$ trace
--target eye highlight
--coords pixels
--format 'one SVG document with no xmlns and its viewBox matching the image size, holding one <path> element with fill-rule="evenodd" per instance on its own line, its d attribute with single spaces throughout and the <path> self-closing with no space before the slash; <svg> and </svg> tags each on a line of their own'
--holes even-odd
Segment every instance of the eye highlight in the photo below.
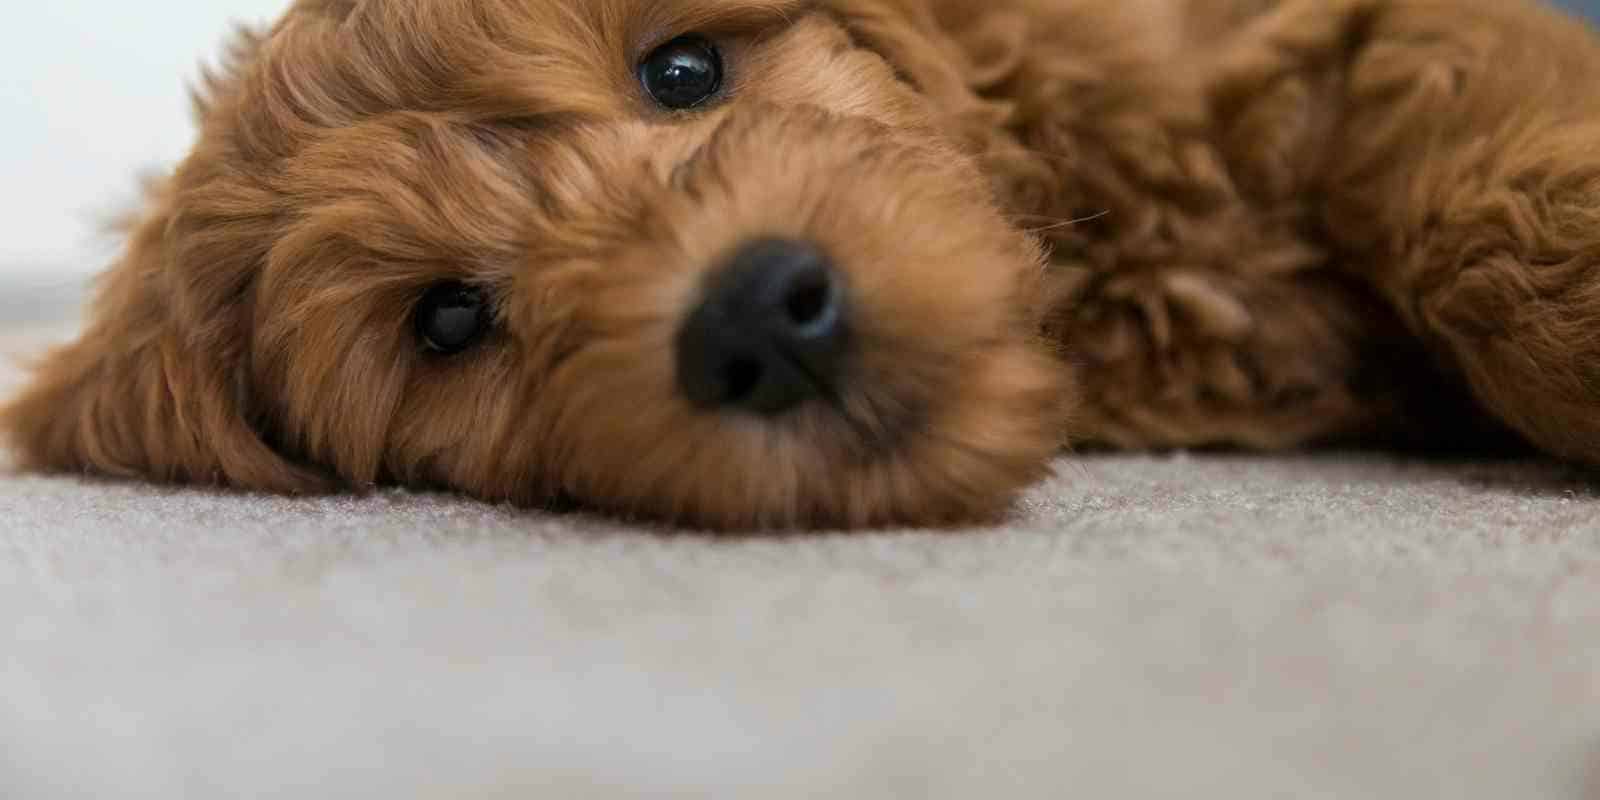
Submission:
<svg viewBox="0 0 1600 800">
<path fill-rule="evenodd" d="M 428 349 L 441 354 L 449 355 L 461 352 L 480 340 L 490 326 L 490 311 L 487 299 L 482 291 L 458 282 L 449 282 L 433 286 L 423 296 L 415 309 L 415 328 L 418 338 Z"/>
<path fill-rule="evenodd" d="M 683 110 L 700 105 L 715 95 L 722 85 L 724 69 L 720 52 L 712 42 L 697 34 L 687 34 L 671 40 L 650 53 L 639 66 L 639 79 L 646 92 L 663 107 L 674 110 Z"/>
</svg>

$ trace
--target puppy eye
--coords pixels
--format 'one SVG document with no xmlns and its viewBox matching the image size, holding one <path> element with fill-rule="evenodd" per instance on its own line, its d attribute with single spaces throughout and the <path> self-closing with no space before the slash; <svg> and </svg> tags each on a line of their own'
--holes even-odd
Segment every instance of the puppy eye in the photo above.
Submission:
<svg viewBox="0 0 1600 800">
<path fill-rule="evenodd" d="M 648 55 L 639 67 L 639 78 L 644 88 L 656 102 L 669 109 L 680 110 L 700 105 L 717 92 L 723 80 L 723 66 L 720 54 L 714 45 L 702 36 L 690 34 L 671 40 Z"/>
<path fill-rule="evenodd" d="M 415 313 L 416 334 L 429 349 L 446 355 L 460 352 L 476 342 L 489 327 L 490 316 L 488 303 L 482 291 L 460 283 L 451 282 L 437 285 L 429 289 L 420 300 Z"/>
</svg>

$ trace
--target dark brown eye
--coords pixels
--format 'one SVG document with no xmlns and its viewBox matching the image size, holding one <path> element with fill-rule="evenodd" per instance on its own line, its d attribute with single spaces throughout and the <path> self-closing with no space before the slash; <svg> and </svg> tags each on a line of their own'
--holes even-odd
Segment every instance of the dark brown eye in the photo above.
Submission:
<svg viewBox="0 0 1600 800">
<path fill-rule="evenodd" d="M 647 93 L 660 104 L 668 109 L 679 110 L 691 108 L 701 104 L 716 94 L 723 81 L 723 66 L 720 53 L 710 41 L 696 34 L 688 34 L 671 40 L 648 55 L 639 67 L 639 78 Z"/>
<path fill-rule="evenodd" d="M 489 327 L 490 317 L 489 305 L 482 291 L 460 283 L 451 282 L 437 285 L 429 289 L 418 303 L 415 320 L 417 335 L 429 349 L 447 355 L 461 352 L 479 340 Z"/>
</svg>

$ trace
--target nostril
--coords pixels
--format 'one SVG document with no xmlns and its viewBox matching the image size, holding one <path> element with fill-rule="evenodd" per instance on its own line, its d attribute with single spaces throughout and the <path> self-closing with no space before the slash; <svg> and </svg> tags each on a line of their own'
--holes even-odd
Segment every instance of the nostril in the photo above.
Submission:
<svg viewBox="0 0 1600 800">
<path fill-rule="evenodd" d="M 827 321 L 833 298 L 833 285 L 827 273 L 822 270 L 814 270 L 799 275 L 785 298 L 784 307 L 788 320 L 799 328 L 807 328 Z"/>
</svg>

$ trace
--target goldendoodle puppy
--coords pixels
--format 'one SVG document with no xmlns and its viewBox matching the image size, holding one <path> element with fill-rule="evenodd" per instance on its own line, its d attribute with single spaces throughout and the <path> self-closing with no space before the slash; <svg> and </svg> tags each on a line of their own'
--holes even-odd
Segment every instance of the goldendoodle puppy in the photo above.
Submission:
<svg viewBox="0 0 1600 800">
<path fill-rule="evenodd" d="M 1527 0 L 301 0 L 270 30 L 245 35 L 196 96 L 201 135 L 188 159 L 151 190 L 78 340 L 41 360 L 31 385 L 0 414 L 0 424 L 25 466 L 296 493 L 400 483 L 537 506 L 569 498 L 591 507 L 717 528 L 944 524 L 996 515 L 1068 441 L 1137 448 L 1228 444 L 1275 449 L 1343 438 L 1473 442 L 1507 428 L 1554 455 L 1600 463 L 1600 43 L 1583 25 Z"/>
</svg>

